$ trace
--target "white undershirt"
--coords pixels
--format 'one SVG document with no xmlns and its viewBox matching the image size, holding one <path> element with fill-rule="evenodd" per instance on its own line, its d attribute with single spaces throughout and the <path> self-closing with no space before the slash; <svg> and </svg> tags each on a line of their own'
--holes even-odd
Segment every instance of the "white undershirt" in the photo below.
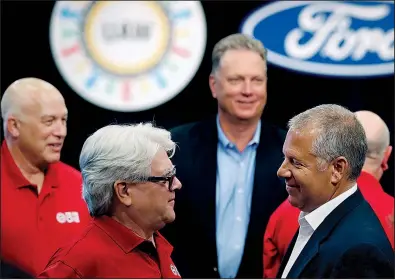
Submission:
<svg viewBox="0 0 395 280">
<path fill-rule="evenodd" d="M 299 233 L 296 242 L 286 266 L 282 274 L 281 278 L 286 278 L 293 265 L 303 249 L 314 232 L 324 220 L 334 209 L 355 192 L 357 191 L 357 186 L 356 184 L 345 192 L 317 208 L 309 213 L 302 211 L 299 216 Z"/>
</svg>

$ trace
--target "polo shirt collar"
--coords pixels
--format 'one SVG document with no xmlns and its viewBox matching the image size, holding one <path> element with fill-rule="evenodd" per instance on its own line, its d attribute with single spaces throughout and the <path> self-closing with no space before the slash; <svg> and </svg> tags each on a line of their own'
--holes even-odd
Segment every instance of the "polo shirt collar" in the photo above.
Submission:
<svg viewBox="0 0 395 280">
<path fill-rule="evenodd" d="M 357 180 L 358 186 L 361 191 L 361 192 L 378 191 L 383 191 L 383 189 L 380 183 L 374 176 L 367 172 L 362 170 L 360 175 Z"/>
<path fill-rule="evenodd" d="M 1 147 L 2 168 L 5 172 L 5 175 L 9 178 L 11 178 L 15 188 L 22 188 L 32 186 L 32 183 L 27 180 L 24 176 L 19 168 L 16 164 L 10 152 L 7 144 L 5 140 L 4 140 Z M 50 180 L 52 187 L 56 187 L 60 186 L 56 170 L 58 163 L 54 163 L 49 165 L 47 172 L 45 176 L 45 180 Z"/>
<path fill-rule="evenodd" d="M 109 216 L 104 215 L 93 219 L 93 223 L 100 228 L 126 253 L 129 253 L 146 240 L 135 233 L 133 231 Z M 154 232 L 154 236 L 156 247 L 171 252 L 173 248 L 171 244 L 158 232 Z"/>
</svg>

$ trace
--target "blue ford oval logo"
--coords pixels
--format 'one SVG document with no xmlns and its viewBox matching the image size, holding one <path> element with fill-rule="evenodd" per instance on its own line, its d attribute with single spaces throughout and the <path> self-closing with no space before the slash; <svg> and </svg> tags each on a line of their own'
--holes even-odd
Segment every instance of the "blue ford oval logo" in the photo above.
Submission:
<svg viewBox="0 0 395 280">
<path fill-rule="evenodd" d="M 385 1 L 278 1 L 264 6 L 251 13 L 244 21 L 241 26 L 241 32 L 252 36 L 262 41 L 268 51 L 267 62 L 298 71 L 322 75 L 359 77 L 368 76 L 386 75 L 394 73 L 394 3 Z"/>
</svg>

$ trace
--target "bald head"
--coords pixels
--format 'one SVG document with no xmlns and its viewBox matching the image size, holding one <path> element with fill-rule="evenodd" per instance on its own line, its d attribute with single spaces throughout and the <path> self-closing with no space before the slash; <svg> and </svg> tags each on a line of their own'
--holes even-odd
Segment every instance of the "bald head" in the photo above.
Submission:
<svg viewBox="0 0 395 280">
<path fill-rule="evenodd" d="M 381 157 L 386 148 L 388 147 L 390 139 L 389 130 L 387 126 L 383 120 L 376 114 L 372 112 L 368 111 L 359 111 L 354 113 L 362 125 L 365 131 L 367 139 L 368 145 L 368 156 L 374 158 Z"/>
<path fill-rule="evenodd" d="M 1 101 L 1 111 L 4 122 L 4 134 L 7 145 L 15 161 L 22 165 L 34 166 L 40 169 L 44 170 L 48 164 L 59 161 L 63 142 L 67 134 L 67 110 L 64 99 L 58 90 L 54 86 L 47 82 L 37 78 L 23 78 L 12 83 L 6 90 Z"/>
<path fill-rule="evenodd" d="M 392 151 L 392 147 L 388 144 L 390 144 L 390 137 L 389 130 L 387 126 L 383 120 L 376 114 L 372 112 L 368 111 L 359 111 L 355 113 L 356 117 L 362 125 L 364 129 L 367 138 L 368 150 L 363 168 L 364 171 L 369 173 L 374 176 L 378 180 L 380 180 L 382 176 L 384 171 L 388 170 L 388 160 Z"/>
<path fill-rule="evenodd" d="M 4 130 L 6 134 L 5 126 L 8 118 L 12 115 L 19 118 L 28 115 L 32 110 L 36 110 L 40 108 L 46 100 L 52 99 L 56 99 L 64 103 L 63 97 L 55 87 L 46 81 L 36 78 L 22 78 L 12 83 L 4 92 L 1 103 L 1 113 L 4 123 Z"/>
</svg>

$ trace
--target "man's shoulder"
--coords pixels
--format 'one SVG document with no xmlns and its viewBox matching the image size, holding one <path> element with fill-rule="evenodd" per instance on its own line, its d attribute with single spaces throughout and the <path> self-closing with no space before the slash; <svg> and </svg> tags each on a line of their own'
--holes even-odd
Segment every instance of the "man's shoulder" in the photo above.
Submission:
<svg viewBox="0 0 395 280">
<path fill-rule="evenodd" d="M 198 137 L 203 133 L 207 133 L 211 130 L 211 131 L 216 132 L 216 130 L 211 128 L 216 128 L 216 121 L 215 117 L 209 117 L 209 118 L 199 121 L 192 122 L 176 126 L 170 129 L 172 136 L 176 138 L 189 137 Z M 280 127 L 270 122 L 265 120 L 261 120 L 261 134 L 265 133 L 270 135 L 283 142 L 285 139 L 287 131 Z"/>
<path fill-rule="evenodd" d="M 362 171 L 357 181 L 358 186 L 361 192 L 365 199 L 371 206 L 376 213 L 388 212 L 392 212 L 394 208 L 394 197 L 386 193 L 381 185 L 379 181 L 366 171 Z"/>
<path fill-rule="evenodd" d="M 60 161 L 54 164 L 54 166 L 58 174 L 62 177 L 67 178 L 68 181 L 71 181 L 69 180 L 80 182 L 82 179 L 81 172 L 76 169 L 73 167 L 61 161 Z"/>
<path fill-rule="evenodd" d="M 216 122 L 215 121 L 214 119 L 207 119 L 205 120 L 197 121 L 184 124 L 176 126 L 170 129 L 171 135 L 172 133 L 172 138 L 175 137 L 175 138 L 186 137 L 194 136 L 199 135 L 202 130 L 203 129 L 207 127 L 207 125 L 212 125 Z"/>
<path fill-rule="evenodd" d="M 103 237 L 100 230 L 91 222 L 87 226 L 81 234 L 70 240 L 62 247 L 56 251 L 52 258 L 52 262 L 57 261 L 63 261 L 75 265 L 80 262 L 84 262 L 85 258 L 92 254 L 97 255 L 98 253 L 96 249 L 99 244 L 103 245 L 102 239 Z"/>
<path fill-rule="evenodd" d="M 81 235 L 70 241 L 56 251 L 49 261 L 47 268 L 55 266 L 55 269 L 59 270 L 56 266 L 60 265 L 69 267 L 73 269 L 78 275 L 83 276 L 85 275 L 86 271 L 90 271 L 92 266 L 96 266 L 95 265 L 97 261 L 106 257 L 105 249 L 103 248 L 101 240 L 100 240 L 97 228 L 91 223 L 85 230 Z M 98 245 L 102 250 L 96 250 Z"/>
<path fill-rule="evenodd" d="M 262 125 L 262 130 L 261 134 L 265 133 L 266 132 L 275 138 L 272 140 L 277 140 L 281 142 L 282 145 L 286 137 L 287 131 L 279 126 L 276 125 L 268 121 L 264 120 L 261 121 Z"/>
<path fill-rule="evenodd" d="M 377 197 L 378 203 L 377 203 L 380 208 L 387 212 L 392 212 L 394 209 L 394 197 L 388 194 L 383 190 L 382 189 L 378 191 Z M 373 204 L 373 202 L 371 205 L 374 211 L 376 212 L 376 210 Z"/>
<path fill-rule="evenodd" d="M 338 270 L 343 271 L 340 275 L 346 275 L 344 274 L 348 269 L 352 271 L 350 275 L 358 275 L 355 271 L 367 269 L 363 265 L 370 266 L 378 265 L 382 266 L 374 268 L 385 274 L 391 273 L 392 275 L 394 266 L 393 264 L 394 260 L 394 256 L 392 248 L 388 245 L 384 247 L 379 245 L 372 242 L 356 242 L 349 245 L 338 251 L 334 251 L 333 254 L 327 254 L 327 257 L 331 258 L 335 261 L 333 270 L 336 271 Z M 361 267 L 358 267 L 358 263 Z"/>
<path fill-rule="evenodd" d="M 353 209 L 346 215 L 345 215 L 337 225 L 332 233 L 337 237 L 333 241 L 341 243 L 341 247 L 347 248 L 351 246 L 355 246 L 358 244 L 366 243 L 376 245 L 382 244 L 387 242 L 387 238 L 378 218 L 371 206 L 370 206 L 366 200 L 363 200 L 358 206 Z M 344 236 L 352 236 L 352 238 L 344 238 Z"/>
</svg>

